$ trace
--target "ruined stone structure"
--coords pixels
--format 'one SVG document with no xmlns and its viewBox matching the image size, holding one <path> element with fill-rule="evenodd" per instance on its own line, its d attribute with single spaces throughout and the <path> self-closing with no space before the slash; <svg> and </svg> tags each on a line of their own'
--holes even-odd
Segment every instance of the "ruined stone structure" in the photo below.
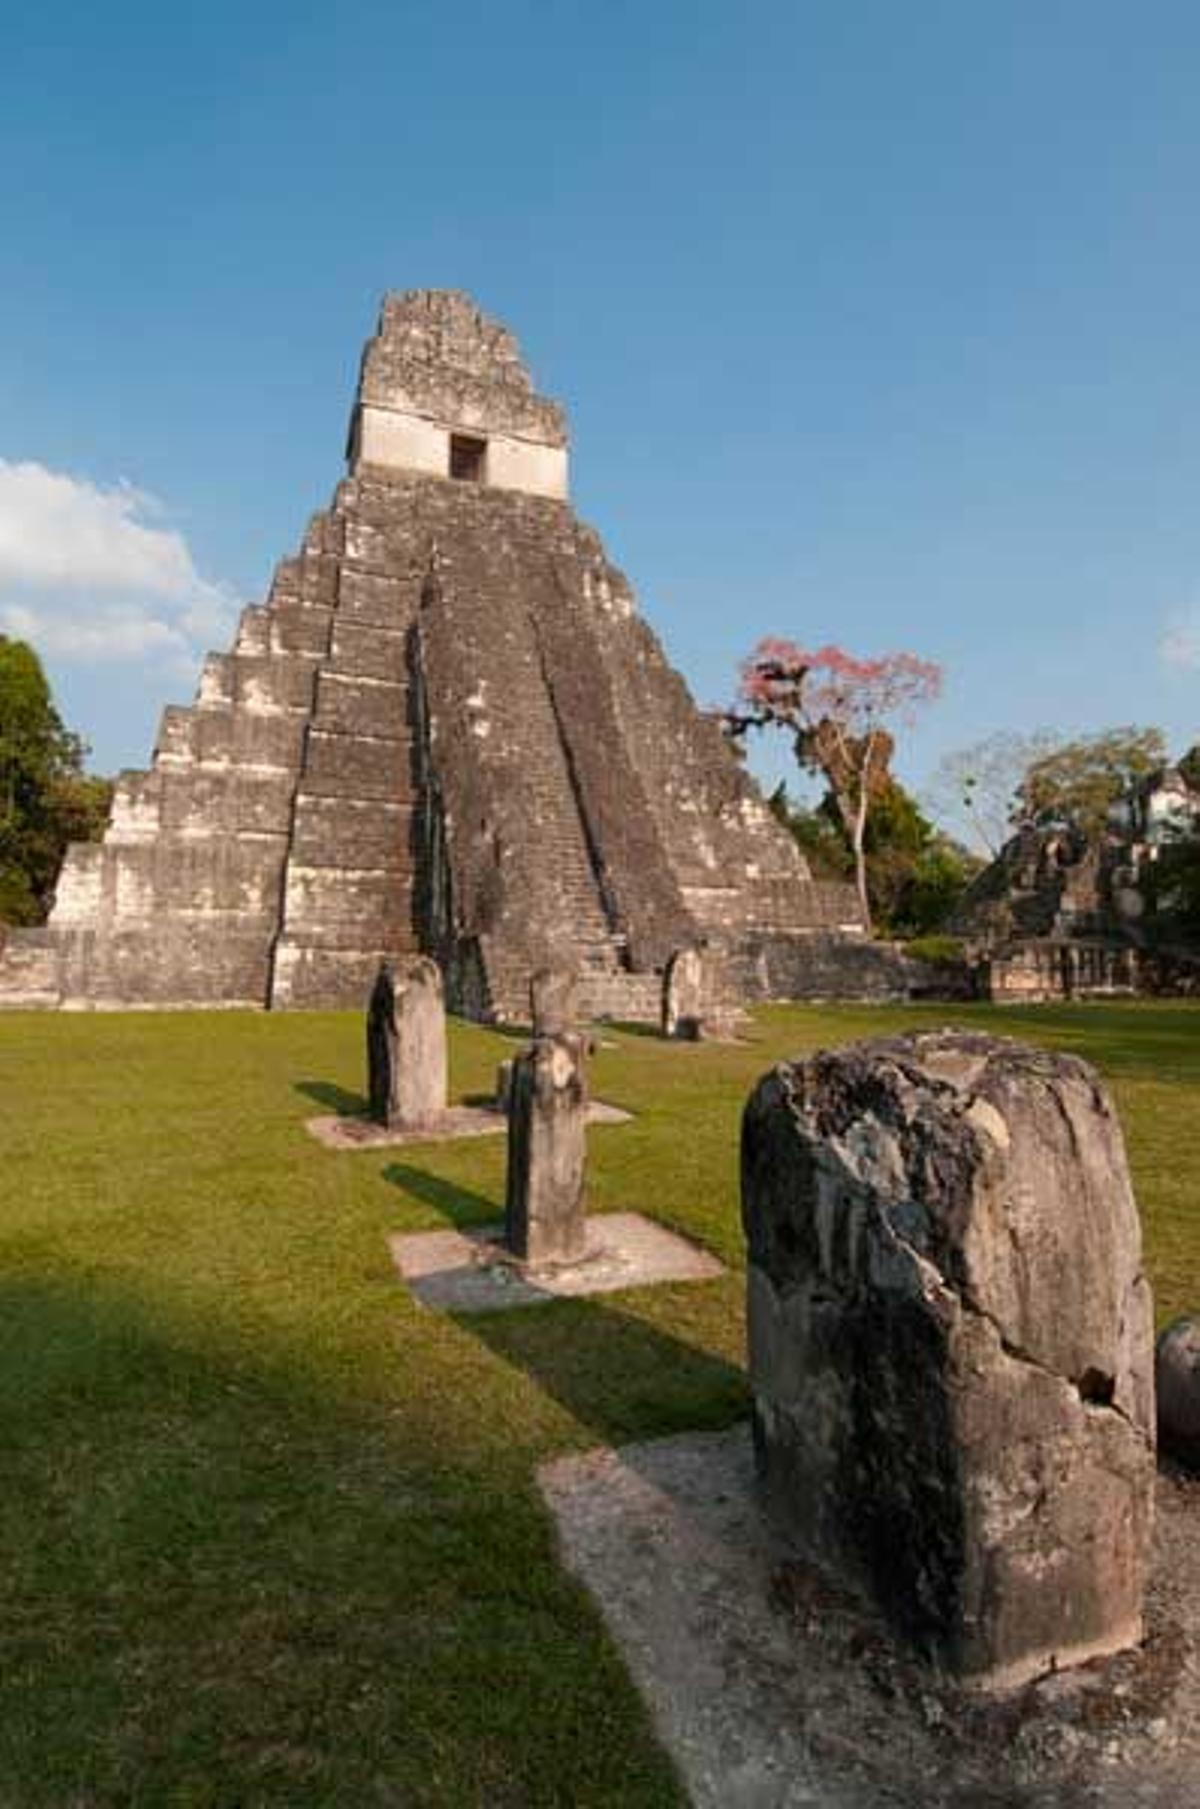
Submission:
<svg viewBox="0 0 1200 1809">
<path fill-rule="evenodd" d="M 859 927 L 851 888 L 814 882 L 790 837 L 779 827 L 638 616 L 630 588 L 568 504 L 567 428 L 560 407 L 535 394 L 512 337 L 459 292 L 418 291 L 388 296 L 365 356 L 349 434 L 349 473 L 293 558 L 278 566 L 266 605 L 246 609 L 231 652 L 208 657 L 194 705 L 166 710 L 150 771 L 122 774 L 104 842 L 69 851 L 48 929 L 12 937 L 0 976 L 0 998 L 10 1003 L 362 1005 L 380 960 L 424 951 L 444 968 L 451 1007 L 478 1016 L 521 1017 L 532 968 L 567 959 L 581 971 L 581 1011 L 657 1019 L 660 968 L 672 949 L 704 937 L 751 950 L 749 986 L 796 967 L 788 949 L 805 936 Z"/>
<path fill-rule="evenodd" d="M 730 961 L 718 950 L 689 947 L 674 951 L 664 967 L 660 1025 L 663 1036 L 677 1040 L 734 1040 L 747 1028 L 748 1020 L 738 1001 L 749 992 L 759 989 L 746 987 L 742 978 L 743 960 Z"/>
<path fill-rule="evenodd" d="M 1200 837 L 1200 790 L 1191 778 L 1200 762 L 1194 749 L 1179 766 L 1165 768 L 1140 783 L 1115 806 L 1103 834 L 1087 836 L 1079 828 L 1026 826 L 1013 836 L 967 891 L 952 927 L 973 947 L 981 995 L 1000 1001 L 1026 1001 L 1132 993 L 1200 989 L 1200 949 L 1193 931 L 1173 907 L 1170 883 L 1161 883 L 1172 849 Z"/>
<path fill-rule="evenodd" d="M 943 1666 L 980 1684 L 1007 1685 L 1139 1640 L 1155 1483 L 1153 1311 L 1141 1260 L 1140 1228 L 1118 1121 L 1099 1076 L 1079 1060 L 968 1032 L 941 1031 L 878 1039 L 776 1069 L 758 1086 L 745 1111 L 742 1153 L 743 1213 L 749 1248 L 748 1322 L 757 1454 L 769 1512 L 811 1557 L 877 1604 L 899 1630 Z"/>
</svg>

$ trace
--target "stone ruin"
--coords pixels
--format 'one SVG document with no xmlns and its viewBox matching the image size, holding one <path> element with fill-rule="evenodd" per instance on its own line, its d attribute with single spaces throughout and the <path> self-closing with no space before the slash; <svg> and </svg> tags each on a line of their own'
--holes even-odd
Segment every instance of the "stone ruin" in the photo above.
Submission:
<svg viewBox="0 0 1200 1809">
<path fill-rule="evenodd" d="M 738 1002 L 748 989 L 739 985 L 736 968 L 718 951 L 705 947 L 689 946 L 675 951 L 664 965 L 660 1025 L 663 1036 L 676 1041 L 736 1040 L 750 1022 Z"/>
<path fill-rule="evenodd" d="M 998 1002 L 1026 1002 L 1158 992 L 1200 992 L 1200 948 L 1167 897 L 1158 897 L 1154 878 L 1166 847 L 1200 836 L 1200 793 L 1191 776 L 1200 765 L 1200 753 L 1194 749 L 1179 766 L 1165 768 L 1139 783 L 1114 808 L 1103 832 L 1088 835 L 1077 827 L 1025 825 L 970 885 L 950 927 L 970 945 L 980 995 Z"/>
<path fill-rule="evenodd" d="M 814 1560 L 876 1604 L 896 1629 L 950 1672 L 977 1684 L 1006 1686 L 1139 1640 L 1155 1483 L 1152 1301 L 1141 1267 L 1140 1229 L 1119 1126 L 1101 1081 L 1082 1061 L 971 1033 L 946 1031 L 879 1039 L 774 1070 L 749 1099 L 742 1135 L 743 1212 L 749 1247 L 748 1314 L 757 1457 L 771 1517 Z"/>
<path fill-rule="evenodd" d="M 445 1014 L 441 976 L 434 962 L 420 956 L 403 964 L 399 978 L 388 961 L 381 963 L 368 1004 L 367 1033 L 369 1108 L 372 1119 L 390 1129 L 415 1130 L 434 1126 L 447 1112 L 447 1060 Z"/>
<path fill-rule="evenodd" d="M 672 950 L 708 938 L 740 953 L 746 989 L 758 996 L 796 996 L 854 974 L 854 957 L 867 954 L 852 888 L 813 880 L 803 858 L 728 748 L 717 722 L 699 712 L 635 607 L 631 589 L 568 503 L 567 425 L 561 407 L 535 393 L 513 337 L 456 290 L 390 294 L 363 360 L 348 438 L 349 471 L 328 509 L 314 517 L 297 556 L 279 564 L 265 605 L 245 609 L 231 652 L 207 657 L 194 705 L 166 709 L 150 771 L 121 774 L 104 842 L 69 850 L 47 929 L 14 933 L 0 965 L 0 1001 L 8 1004 L 359 1006 L 380 963 L 426 953 L 443 969 L 451 1009 L 488 1020 L 520 1017 L 528 973 L 566 951 L 580 971 L 581 1006 L 588 1014 L 657 1021 L 661 968 Z M 864 985 L 894 991 L 896 982 L 876 960 Z"/>
<path fill-rule="evenodd" d="M 586 1253 L 585 1177 L 588 1094 L 586 1070 L 587 1040 L 576 1027 L 576 976 L 568 968 L 541 969 L 531 977 L 530 996 L 533 1033 L 530 1045 L 513 1060 L 507 1082 L 508 1156 L 506 1187 L 505 1243 L 509 1251 L 533 1270 L 578 1262 Z"/>
<path fill-rule="evenodd" d="M 586 1220 L 584 1192 L 588 1095 L 583 1038 L 571 1034 L 539 1037 L 513 1063 L 508 1111 L 508 1156 L 504 1242 L 511 1253 L 533 1269 L 578 1262 L 586 1253 Z"/>
</svg>

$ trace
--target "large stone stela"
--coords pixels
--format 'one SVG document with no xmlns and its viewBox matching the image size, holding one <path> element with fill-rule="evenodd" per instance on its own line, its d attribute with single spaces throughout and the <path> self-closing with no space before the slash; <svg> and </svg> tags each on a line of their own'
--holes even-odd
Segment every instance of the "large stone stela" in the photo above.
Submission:
<svg viewBox="0 0 1200 1809">
<path fill-rule="evenodd" d="M 1118 1123 L 1099 1077 L 1078 1060 L 971 1033 L 946 1031 L 880 1039 L 778 1069 L 761 1083 L 746 1108 L 742 1149 L 743 1209 L 749 1247 L 748 1318 L 757 1451 L 770 1514 L 812 1556 L 872 1598 L 901 1632 L 950 1670 L 980 1684 L 1009 1685 L 1139 1640 L 1155 1478 L 1152 1304 L 1141 1266 L 1140 1229 Z"/>
</svg>

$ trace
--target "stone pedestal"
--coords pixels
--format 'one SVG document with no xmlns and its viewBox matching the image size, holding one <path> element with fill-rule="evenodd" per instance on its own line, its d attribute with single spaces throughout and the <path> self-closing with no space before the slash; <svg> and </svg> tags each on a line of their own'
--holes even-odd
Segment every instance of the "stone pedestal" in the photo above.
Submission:
<svg viewBox="0 0 1200 1809">
<path fill-rule="evenodd" d="M 948 1031 L 884 1038 L 777 1069 L 760 1083 L 745 1109 L 742 1154 L 743 1215 L 749 1246 L 748 1321 L 758 1463 L 769 1513 L 809 1556 L 870 1597 L 918 1648 L 964 1679 L 1001 1687 L 1139 1640 L 1155 1475 L 1152 1305 L 1141 1267 L 1140 1230 L 1119 1126 L 1102 1082 L 1082 1061 L 975 1034 Z"/>
<path fill-rule="evenodd" d="M 585 1132 L 588 1100 L 583 1040 L 575 1035 L 539 1036 L 512 1063 L 509 1106 L 505 1241 L 512 1253 L 535 1269 L 578 1261 L 585 1253 Z"/>
<path fill-rule="evenodd" d="M 370 1112 L 373 1119 L 391 1128 L 414 1129 L 432 1124 L 447 1111 L 447 1069 L 445 1015 L 441 974 L 434 961 L 421 957 L 407 963 L 398 975 L 387 962 L 381 964 L 369 1004 L 367 1031 Z"/>
</svg>

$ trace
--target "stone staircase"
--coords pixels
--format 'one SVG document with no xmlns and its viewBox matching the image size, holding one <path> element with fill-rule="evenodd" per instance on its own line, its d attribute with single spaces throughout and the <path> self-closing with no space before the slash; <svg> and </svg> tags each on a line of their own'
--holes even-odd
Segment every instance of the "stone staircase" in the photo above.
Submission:
<svg viewBox="0 0 1200 1809">
<path fill-rule="evenodd" d="M 356 557 L 335 550 L 346 545 L 346 520 L 335 515 L 321 523 L 322 559 L 335 561 L 327 592 L 331 604 L 315 672 L 312 701 L 293 806 L 278 935 L 272 948 L 270 1002 L 275 1007 L 334 1006 L 367 996 L 379 958 L 399 959 L 419 950 L 414 919 L 413 745 L 407 645 L 419 590 L 419 577 L 366 535 Z M 286 623 L 303 604 L 286 571 L 273 599 L 274 613 Z"/>
</svg>

